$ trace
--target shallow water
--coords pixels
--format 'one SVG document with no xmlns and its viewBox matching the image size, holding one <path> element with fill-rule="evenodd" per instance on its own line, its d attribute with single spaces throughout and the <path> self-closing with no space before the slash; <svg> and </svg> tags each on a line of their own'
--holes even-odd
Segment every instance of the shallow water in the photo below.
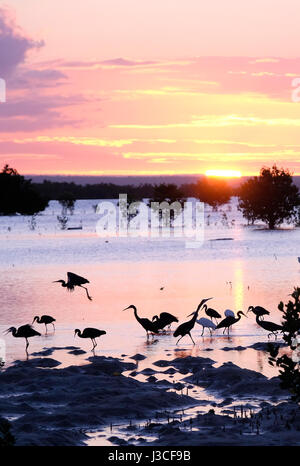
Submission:
<svg viewBox="0 0 300 466">
<path fill-rule="evenodd" d="M 0 333 L 8 327 L 31 323 L 35 315 L 49 314 L 56 318 L 56 332 L 49 331 L 46 336 L 44 325 L 34 324 L 43 336 L 30 339 L 30 352 L 38 351 L 45 347 L 75 345 L 89 352 L 92 342 L 74 337 L 74 329 L 92 326 L 106 330 L 107 334 L 98 340 L 97 354 L 118 356 L 143 353 L 150 363 L 164 356 L 206 355 L 220 363 L 230 360 L 236 364 L 272 375 L 264 353 L 250 349 L 243 351 L 221 351 L 224 346 L 248 346 L 258 341 L 267 341 L 266 333 L 255 323 L 254 315 L 250 313 L 233 327 L 230 339 L 217 332 L 211 337 L 201 337 L 202 328 L 197 323 L 192 333 L 197 346 L 194 346 L 188 336 L 180 341 L 178 348 L 171 333 L 147 341 L 144 331 L 135 320 L 131 310 L 121 311 L 130 304 L 136 305 L 140 316 L 149 318 L 163 311 L 172 312 L 182 323 L 204 297 L 214 297 L 209 304 L 222 314 L 226 308 L 246 311 L 249 305 L 262 305 L 271 311 L 270 320 L 280 322 L 280 313 L 277 308 L 280 299 L 286 302 L 294 286 L 299 285 L 300 268 L 297 260 L 300 250 L 300 230 L 285 229 L 272 232 L 256 227 L 246 227 L 234 201 L 223 209 L 228 218 L 228 225 L 221 222 L 222 212 L 217 213 L 207 210 L 205 214 L 205 240 L 202 248 L 186 249 L 184 238 L 100 238 L 96 233 L 96 225 L 99 218 L 92 208 L 98 201 L 78 201 L 69 226 L 83 225 L 83 230 L 60 231 L 55 216 L 61 212 L 58 203 L 52 202 L 44 214 L 37 217 L 37 226 L 33 232 L 29 227 L 29 219 L 21 216 L 0 218 L 0 260 L 1 282 L 0 295 L 2 306 L 0 318 Z M 68 270 L 90 279 L 89 291 L 93 298 L 92 302 L 87 300 L 84 290 L 76 289 L 72 294 L 53 281 L 65 277 Z M 5 337 L 7 363 L 24 358 L 24 342 L 9 335 Z M 63 364 L 82 363 L 85 356 L 71 356 Z M 229 241 L 210 241 L 214 238 L 234 238 Z"/>
</svg>

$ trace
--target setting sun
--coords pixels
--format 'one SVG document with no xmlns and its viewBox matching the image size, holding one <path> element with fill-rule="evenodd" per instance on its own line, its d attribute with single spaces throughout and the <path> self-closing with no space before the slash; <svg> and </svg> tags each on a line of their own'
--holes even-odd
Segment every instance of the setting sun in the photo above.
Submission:
<svg viewBox="0 0 300 466">
<path fill-rule="evenodd" d="M 236 177 L 241 177 L 241 173 L 240 171 L 232 170 L 207 170 L 205 173 L 206 176 L 213 177 L 227 177 L 231 178 Z"/>
</svg>

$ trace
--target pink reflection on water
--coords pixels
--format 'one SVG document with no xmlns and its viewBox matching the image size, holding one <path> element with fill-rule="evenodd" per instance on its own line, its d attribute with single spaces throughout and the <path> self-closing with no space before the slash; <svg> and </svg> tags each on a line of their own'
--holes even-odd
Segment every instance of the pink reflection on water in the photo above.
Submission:
<svg viewBox="0 0 300 466">
<path fill-rule="evenodd" d="M 147 355 L 147 363 L 164 358 L 168 351 L 170 358 L 192 355 L 212 358 L 219 364 L 230 360 L 239 365 L 272 374 L 272 369 L 267 365 L 265 353 L 250 349 L 243 351 L 222 351 L 222 346 L 248 346 L 258 341 L 268 341 L 265 332 L 257 326 L 253 314 L 249 313 L 247 319 L 243 317 L 232 329 L 232 336 L 228 339 L 218 331 L 211 337 L 200 337 L 202 329 L 197 323 L 192 333 L 197 345 L 193 347 L 188 337 L 183 338 L 177 348 L 172 333 L 156 337 L 154 341 L 146 340 L 144 331 L 136 321 L 131 310 L 121 311 L 130 304 L 135 304 L 141 317 L 151 318 L 155 314 L 166 311 L 176 315 L 181 322 L 188 320 L 187 315 L 194 310 L 203 297 L 214 296 L 211 306 L 223 314 L 226 307 L 236 311 L 240 309 L 246 310 L 250 304 L 262 305 L 271 311 L 270 320 L 279 322 L 281 317 L 277 307 L 279 301 L 289 294 L 298 276 L 292 273 L 287 281 L 287 271 L 290 265 L 289 259 L 282 259 L 280 265 L 272 259 L 266 259 L 262 262 L 257 259 L 222 261 L 173 261 L 161 262 L 155 261 L 94 263 L 90 264 L 46 264 L 27 267 L 17 266 L 3 273 L 0 293 L 1 301 L 5 303 L 0 318 L 1 331 L 10 326 L 17 326 L 32 322 L 33 316 L 47 314 L 56 318 L 56 332 L 45 335 L 44 325 L 34 325 L 43 335 L 30 341 L 29 352 L 40 351 L 43 347 L 60 346 L 80 346 L 87 352 L 87 356 L 63 356 L 64 364 L 81 364 L 90 353 L 91 341 L 74 338 L 74 330 L 92 326 L 106 330 L 107 334 L 98 340 L 97 354 L 119 356 L 123 354 L 132 355 L 138 352 Z M 89 290 L 94 301 L 88 301 L 84 290 L 76 289 L 72 294 L 53 281 L 65 277 L 68 270 L 86 277 L 90 280 Z M 8 362 L 23 357 L 25 342 L 6 336 Z M 214 351 L 205 351 L 209 346 Z M 259 266 L 260 274 L 256 273 Z"/>
</svg>

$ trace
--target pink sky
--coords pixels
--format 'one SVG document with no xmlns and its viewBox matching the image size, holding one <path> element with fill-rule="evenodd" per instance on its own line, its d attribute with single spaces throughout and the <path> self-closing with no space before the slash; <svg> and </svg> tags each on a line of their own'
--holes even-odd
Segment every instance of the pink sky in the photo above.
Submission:
<svg viewBox="0 0 300 466">
<path fill-rule="evenodd" d="M 46 0 L 7 0 L 0 12 L 0 76 L 7 82 L 7 103 L 0 103 L 0 164 L 9 163 L 25 174 L 143 174 L 202 173 L 209 169 L 239 170 L 244 174 L 256 174 L 262 165 L 278 164 L 300 174 L 300 104 L 292 101 L 292 79 L 300 77 L 299 30 L 300 7 L 298 1 L 266 1 L 213 0 L 204 3 L 198 0 L 154 0 L 150 2 L 142 0 L 61 0 L 57 2 Z"/>
</svg>

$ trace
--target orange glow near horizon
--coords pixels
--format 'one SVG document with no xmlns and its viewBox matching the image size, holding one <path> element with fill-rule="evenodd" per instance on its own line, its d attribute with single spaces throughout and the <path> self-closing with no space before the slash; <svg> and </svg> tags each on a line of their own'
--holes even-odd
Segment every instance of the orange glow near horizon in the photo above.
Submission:
<svg viewBox="0 0 300 466">
<path fill-rule="evenodd" d="M 206 170 L 205 175 L 209 177 L 221 177 L 234 178 L 238 178 L 242 176 L 240 171 L 234 170 L 224 170 L 212 169 L 210 170 Z"/>
</svg>

